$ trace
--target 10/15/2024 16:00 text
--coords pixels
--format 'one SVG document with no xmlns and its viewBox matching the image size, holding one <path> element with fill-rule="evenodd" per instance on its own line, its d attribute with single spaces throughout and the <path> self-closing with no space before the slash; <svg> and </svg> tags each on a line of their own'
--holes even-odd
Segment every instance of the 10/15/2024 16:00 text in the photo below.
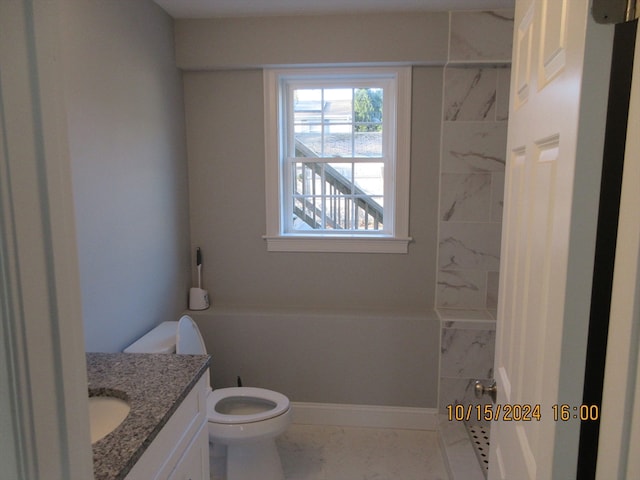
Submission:
<svg viewBox="0 0 640 480">
<path fill-rule="evenodd" d="M 448 421 L 540 421 L 543 417 L 544 413 L 540 404 L 470 404 L 466 405 L 460 404 L 450 404 L 446 406 Z M 564 422 L 573 420 L 586 421 L 596 421 L 599 417 L 599 405 L 580 405 L 574 406 L 567 404 L 553 404 L 549 413 L 554 421 L 560 421 Z"/>
</svg>

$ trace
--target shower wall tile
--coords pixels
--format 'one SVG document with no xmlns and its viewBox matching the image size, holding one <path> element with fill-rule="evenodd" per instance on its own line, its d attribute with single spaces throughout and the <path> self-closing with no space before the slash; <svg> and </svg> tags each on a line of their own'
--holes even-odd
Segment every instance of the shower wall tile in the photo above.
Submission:
<svg viewBox="0 0 640 480">
<path fill-rule="evenodd" d="M 444 328 L 442 332 L 441 345 L 441 376 L 446 377 L 473 378 L 491 378 L 493 374 L 493 369 L 495 338 L 495 330 L 472 330 L 453 328 Z"/>
<path fill-rule="evenodd" d="M 506 122 L 444 122 L 443 127 L 442 154 L 442 173 L 467 173 L 504 172 L 506 155 L 507 127 Z"/>
<path fill-rule="evenodd" d="M 492 329 L 495 330 L 495 326 L 496 322 L 493 316 L 489 312 L 488 310 L 472 310 L 478 312 L 481 312 L 492 320 L 484 321 L 471 320 L 453 321 L 444 321 L 442 324 L 442 328 L 447 329 L 482 330 L 488 330 Z M 459 309 L 466 311 L 471 311 L 471 310 Z"/>
<path fill-rule="evenodd" d="M 497 69 L 497 88 L 496 111 L 496 121 L 504 121 L 508 120 L 509 105 L 510 91 L 511 69 L 510 67 L 506 67 Z"/>
<path fill-rule="evenodd" d="M 474 385 L 476 379 L 488 383 L 493 376 L 493 369 L 495 350 L 495 324 L 488 329 L 444 328 L 442 332 L 441 345 L 441 356 L 440 397 L 439 404 L 441 412 L 446 412 L 446 405 L 467 404 L 477 405 L 491 402 L 486 396 L 481 399 L 475 398 Z"/>
<path fill-rule="evenodd" d="M 492 174 L 492 180 L 491 184 L 492 188 L 491 201 L 491 221 L 496 222 L 502 222 L 504 200 L 504 189 L 505 175 L 501 172 L 496 172 Z"/>
<path fill-rule="evenodd" d="M 447 413 L 447 406 L 460 404 L 467 405 L 482 405 L 491 403 L 490 397 L 485 396 L 480 399 L 475 397 L 474 386 L 476 380 L 488 381 L 490 379 L 472 378 L 464 378 L 440 377 L 440 393 L 439 400 L 440 412 Z"/>
<path fill-rule="evenodd" d="M 442 323 L 439 406 L 444 413 L 447 405 L 466 404 L 478 405 L 491 402 L 488 396 L 478 400 L 473 392 L 475 379 L 488 381 L 493 375 L 495 332 L 495 314 L 498 296 L 501 232 L 502 221 L 511 69 L 509 65 L 513 30 L 513 12 L 491 12 L 451 12 L 451 18 L 449 66 L 445 67 L 441 157 L 439 242 L 436 305 Z"/>
<path fill-rule="evenodd" d="M 438 273 L 436 298 L 437 298 L 437 307 L 448 308 L 481 309 L 485 308 L 486 296 L 486 272 L 479 270 L 452 271 L 440 270 Z"/>
<path fill-rule="evenodd" d="M 445 69 L 444 114 L 444 121 L 490 121 L 495 120 L 497 88 L 497 70 L 493 68 L 449 68 Z"/>
<path fill-rule="evenodd" d="M 488 309 L 492 310 L 497 309 L 498 303 L 499 279 L 499 272 L 488 272 L 487 277 L 487 290 L 486 305 Z"/>
<path fill-rule="evenodd" d="M 442 322 L 443 328 L 460 328 L 475 329 L 479 328 L 484 329 L 495 329 L 495 324 L 494 317 L 491 316 L 488 311 L 473 309 L 449 308 L 439 308 L 435 310 Z"/>
<path fill-rule="evenodd" d="M 441 184 L 440 219 L 444 221 L 489 221 L 491 214 L 490 206 L 493 192 L 492 183 L 492 178 L 490 174 L 452 174 L 446 173 L 441 175 Z"/>
<path fill-rule="evenodd" d="M 447 270 L 482 269 L 488 271 L 499 271 L 501 233 L 501 225 L 492 223 L 472 223 L 440 222 L 439 258 L 439 269 Z"/>
<path fill-rule="evenodd" d="M 478 11 L 474 12 L 451 12 L 450 48 L 449 61 L 510 61 L 512 50 L 512 42 L 514 19 L 513 11 Z"/>
</svg>

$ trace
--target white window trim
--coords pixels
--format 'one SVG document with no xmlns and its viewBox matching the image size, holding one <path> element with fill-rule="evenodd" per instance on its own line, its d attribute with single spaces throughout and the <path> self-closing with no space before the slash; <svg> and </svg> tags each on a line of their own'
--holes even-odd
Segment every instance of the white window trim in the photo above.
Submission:
<svg viewBox="0 0 640 480">
<path fill-rule="evenodd" d="M 408 253 L 408 243 L 412 240 L 408 235 L 409 227 L 410 142 L 411 138 L 411 67 L 373 67 L 357 68 L 289 69 L 264 69 L 265 174 L 266 210 L 266 233 L 263 237 L 266 241 L 268 251 L 281 252 L 334 252 L 357 253 Z M 395 156 L 395 187 L 391 200 L 393 211 L 393 225 L 390 233 L 343 234 L 311 234 L 283 233 L 281 214 L 282 177 L 280 167 L 281 140 L 280 133 L 279 112 L 281 107 L 279 101 L 279 86 L 281 77 L 306 76 L 316 74 L 354 75 L 371 74 L 393 75 L 397 79 Z"/>
</svg>

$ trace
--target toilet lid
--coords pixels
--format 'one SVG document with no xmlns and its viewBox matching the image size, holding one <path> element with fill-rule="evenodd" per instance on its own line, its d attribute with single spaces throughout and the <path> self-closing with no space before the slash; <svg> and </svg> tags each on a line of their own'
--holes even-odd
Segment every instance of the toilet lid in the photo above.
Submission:
<svg viewBox="0 0 640 480">
<path fill-rule="evenodd" d="M 289 409 L 290 405 L 289 399 L 283 394 L 266 389 L 249 387 L 234 387 L 213 390 L 207 397 L 207 413 L 209 422 L 225 424 L 239 424 L 263 421 L 283 414 Z"/>
<path fill-rule="evenodd" d="M 207 351 L 201 334 L 197 325 L 191 317 L 187 315 L 183 315 L 178 322 L 176 337 L 176 354 L 206 355 Z"/>
</svg>

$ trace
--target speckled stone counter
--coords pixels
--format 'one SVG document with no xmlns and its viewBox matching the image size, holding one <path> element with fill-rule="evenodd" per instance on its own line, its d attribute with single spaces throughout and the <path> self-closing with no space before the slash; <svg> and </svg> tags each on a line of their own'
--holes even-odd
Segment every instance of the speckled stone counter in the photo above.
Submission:
<svg viewBox="0 0 640 480">
<path fill-rule="evenodd" d="M 134 465 L 209 366 L 211 357 L 204 355 L 143 354 L 107 353 L 87 353 L 87 363 L 89 396 L 106 395 L 119 397 L 129 402 L 131 409 L 129 414 L 122 424 L 107 436 L 93 444 L 94 472 L 96 480 L 123 480 Z"/>
</svg>

